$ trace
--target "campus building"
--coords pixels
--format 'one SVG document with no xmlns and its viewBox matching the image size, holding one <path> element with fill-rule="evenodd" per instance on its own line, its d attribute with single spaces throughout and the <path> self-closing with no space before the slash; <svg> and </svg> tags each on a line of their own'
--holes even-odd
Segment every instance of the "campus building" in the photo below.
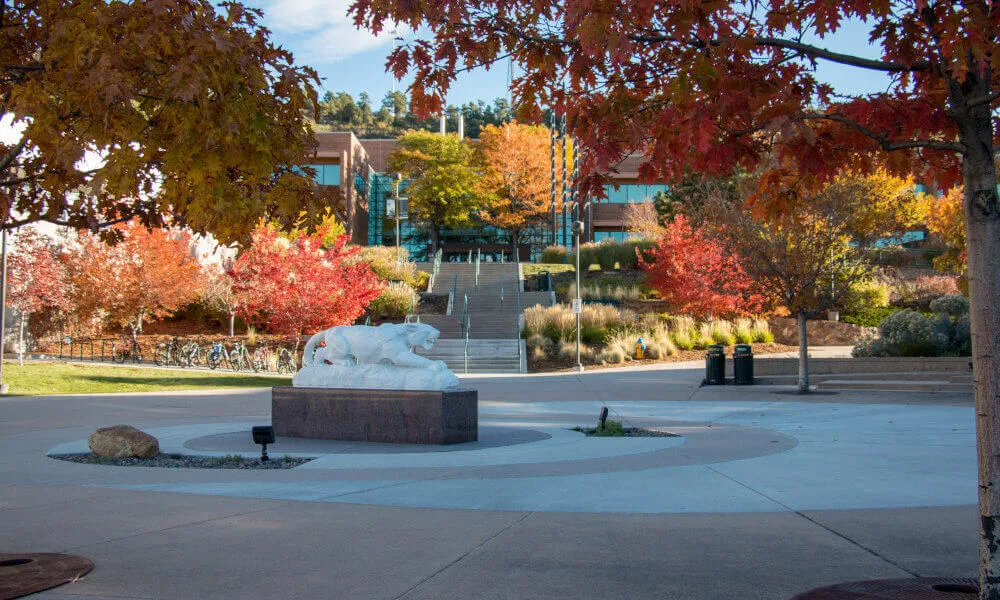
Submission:
<svg viewBox="0 0 1000 600">
<path fill-rule="evenodd" d="M 345 226 L 352 242 L 361 245 L 395 245 L 398 241 L 417 260 L 425 260 L 430 240 L 426 232 L 407 218 L 406 180 L 397 182 L 388 167 L 388 156 L 398 147 L 395 139 L 359 139 L 350 132 L 318 132 L 319 147 L 316 156 L 310 164 L 316 171 L 316 180 L 323 185 L 339 186 L 345 200 Z M 624 209 L 626 204 L 651 201 L 655 194 L 666 189 L 665 185 L 638 184 L 638 167 L 642 156 L 636 155 L 626 158 L 613 178 L 618 187 L 610 185 L 606 187 L 607 199 L 596 202 L 580 217 L 585 223 L 584 243 L 610 238 L 622 240 L 627 236 Z M 507 260 L 512 259 L 508 236 L 502 231 L 490 226 L 444 231 L 441 242 L 445 260 L 457 259 L 471 251 L 480 250 L 489 257 L 504 254 Z M 554 241 L 552 223 L 533 228 L 527 234 L 527 241 L 519 250 L 520 260 L 529 260 Z M 573 241 L 569 228 L 572 215 L 562 210 L 561 198 L 557 198 L 557 210 L 555 222 L 555 243 L 572 247 Z M 394 187 L 399 184 L 399 207 L 394 201 Z"/>
</svg>

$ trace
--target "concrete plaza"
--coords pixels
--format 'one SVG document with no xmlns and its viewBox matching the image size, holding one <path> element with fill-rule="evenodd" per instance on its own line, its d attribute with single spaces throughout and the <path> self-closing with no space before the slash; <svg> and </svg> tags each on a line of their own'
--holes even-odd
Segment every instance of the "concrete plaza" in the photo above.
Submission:
<svg viewBox="0 0 1000 600">
<path fill-rule="evenodd" d="M 272 456 L 303 454 L 319 458 L 293 470 L 211 470 L 132 468 L 77 464 L 47 458 L 46 453 L 82 450 L 93 428 L 127 422 L 157 435 L 165 452 L 214 455 L 254 451 L 247 430 L 269 420 L 270 391 L 2 398 L 0 408 L 0 552 L 66 552 L 91 558 L 97 567 L 82 580 L 36 595 L 41 598 L 352 598 L 365 599 L 510 598 L 788 598 L 809 588 L 857 579 L 975 575 L 977 542 L 975 441 L 971 395 L 844 392 L 803 398 L 778 388 L 698 387 L 704 369 L 684 364 L 567 375 L 463 378 L 480 393 L 481 441 L 475 445 L 439 448 L 398 448 L 343 442 L 281 441 L 270 448 Z M 669 430 L 681 437 L 588 439 L 568 428 L 593 424 L 603 404 L 634 424 Z"/>
</svg>

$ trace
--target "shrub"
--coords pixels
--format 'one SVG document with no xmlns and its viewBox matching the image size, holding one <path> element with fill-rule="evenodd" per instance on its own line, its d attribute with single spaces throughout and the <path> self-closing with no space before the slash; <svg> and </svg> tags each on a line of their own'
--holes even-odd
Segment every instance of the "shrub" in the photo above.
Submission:
<svg viewBox="0 0 1000 600">
<path fill-rule="evenodd" d="M 591 265 L 598 263 L 598 253 L 600 244 L 591 242 L 592 243 L 587 243 L 581 244 L 579 248 L 580 256 L 580 267 L 582 272 L 588 271 Z"/>
<path fill-rule="evenodd" d="M 427 291 L 428 285 L 429 285 L 430 275 L 429 273 L 422 271 L 418 271 L 413 286 L 416 290 L 421 291 Z"/>
<path fill-rule="evenodd" d="M 692 350 L 696 347 L 698 333 L 695 326 L 695 322 L 693 318 L 686 316 L 676 316 L 668 318 L 668 322 L 672 333 L 672 338 L 677 348 L 684 350 Z"/>
<path fill-rule="evenodd" d="M 710 323 L 710 328 L 711 336 L 715 343 L 723 344 L 729 346 L 736 344 L 736 338 L 733 332 L 733 326 L 730 322 L 722 320 L 715 320 Z"/>
<path fill-rule="evenodd" d="M 373 319 L 390 318 L 401 318 L 406 316 L 411 306 L 412 300 L 414 308 L 418 302 L 414 289 L 405 283 L 394 282 L 387 285 L 380 295 L 369 304 L 368 310 Z"/>
<path fill-rule="evenodd" d="M 891 295 L 893 302 L 903 306 L 926 310 L 932 300 L 945 295 L 952 295 L 960 293 L 956 276 L 940 275 L 922 276 L 908 282 L 900 282 L 895 285 Z"/>
<path fill-rule="evenodd" d="M 849 314 L 843 315 L 840 321 L 866 327 L 878 327 L 887 316 L 902 309 L 895 307 L 871 307 Z"/>
<path fill-rule="evenodd" d="M 397 261 L 397 248 L 388 246 L 369 246 L 361 248 L 355 260 L 368 263 L 372 269 L 379 277 L 388 281 L 401 281 L 412 287 L 418 287 L 420 282 L 415 263 L 409 261 L 405 248 L 398 249 L 403 262 Z"/>
<path fill-rule="evenodd" d="M 767 320 L 756 318 L 753 321 L 753 337 L 755 342 L 770 343 L 774 342 L 774 335 L 770 330 L 770 326 Z"/>
<path fill-rule="evenodd" d="M 580 287 L 580 297 L 583 299 L 606 300 L 613 300 L 617 301 L 628 300 L 638 300 L 643 299 L 646 295 L 642 285 L 638 283 L 624 282 L 620 284 L 608 285 L 582 283 Z M 566 289 L 566 296 L 574 299 L 577 295 L 577 289 L 575 283 L 570 283 Z"/>
<path fill-rule="evenodd" d="M 969 314 L 969 300 L 960 294 L 949 294 L 938 298 L 930 302 L 929 308 L 935 313 L 944 314 L 953 317 L 957 317 Z"/>
<path fill-rule="evenodd" d="M 561 342 L 559 345 L 559 356 L 566 358 L 576 358 L 576 345 L 575 340 L 571 341 L 567 340 Z M 586 344 L 582 343 L 580 345 L 580 352 L 581 358 L 586 357 L 591 357 L 592 351 Z"/>
<path fill-rule="evenodd" d="M 642 334 L 647 347 L 647 354 L 649 358 L 658 359 L 662 359 L 677 353 L 677 348 L 671 338 L 671 332 L 669 326 L 661 321 L 643 329 Z"/>
<path fill-rule="evenodd" d="M 854 353 L 858 356 L 938 356 L 948 352 L 952 336 L 950 320 L 946 317 L 929 317 L 913 310 L 908 309 L 895 312 L 886 317 L 879 327 L 879 339 L 867 339 L 854 348 Z"/>
<path fill-rule="evenodd" d="M 583 325 L 581 322 L 581 340 L 587 344 L 603 344 L 606 340 L 608 333 L 607 329 L 591 325 Z"/>
<path fill-rule="evenodd" d="M 748 318 L 737 318 L 733 324 L 733 333 L 736 343 L 743 344 L 752 344 L 755 340 L 754 329 L 754 325 L 752 320 Z"/>
<path fill-rule="evenodd" d="M 716 343 L 715 339 L 712 335 L 712 325 L 706 322 L 701 324 L 696 330 L 695 345 L 696 349 L 703 349 Z"/>
<path fill-rule="evenodd" d="M 622 329 L 611 333 L 607 338 L 605 347 L 598 356 L 603 362 L 620 364 L 632 358 L 635 342 L 638 337 L 632 329 Z"/>
<path fill-rule="evenodd" d="M 539 263 L 556 264 L 564 263 L 567 255 L 567 247 L 556 245 L 552 245 L 543 249 L 540 255 L 539 259 Z"/>
<path fill-rule="evenodd" d="M 890 299 L 890 292 L 887 284 L 874 280 L 862 280 L 851 283 L 841 302 L 841 310 L 845 313 L 856 314 L 871 308 L 887 307 Z"/>
</svg>

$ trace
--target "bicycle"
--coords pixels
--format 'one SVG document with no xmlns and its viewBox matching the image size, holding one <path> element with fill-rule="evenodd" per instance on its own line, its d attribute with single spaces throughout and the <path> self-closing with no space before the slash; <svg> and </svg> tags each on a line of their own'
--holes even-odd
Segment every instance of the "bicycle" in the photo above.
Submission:
<svg viewBox="0 0 1000 600">
<path fill-rule="evenodd" d="M 230 355 L 222 341 L 212 343 L 211 349 L 208 353 L 207 360 L 208 367 L 213 370 L 226 363 L 232 366 Z"/>
<path fill-rule="evenodd" d="M 253 366 L 252 360 L 246 347 L 240 340 L 234 343 L 232 352 L 229 356 L 231 366 L 234 371 L 240 371 L 244 369 L 250 370 Z"/>
<path fill-rule="evenodd" d="M 255 350 L 251 358 L 251 368 L 256 372 L 265 372 L 270 370 L 270 367 L 272 356 L 271 350 L 266 346 L 262 345 Z"/>
<path fill-rule="evenodd" d="M 171 341 L 159 344 L 154 352 L 154 363 L 158 366 L 163 366 L 173 364 L 182 367 L 188 366 L 183 359 L 181 345 L 178 337 L 174 337 Z"/>
<path fill-rule="evenodd" d="M 286 348 L 282 347 L 278 354 L 276 369 L 279 374 L 294 374 L 297 370 L 296 362 L 291 352 Z"/>
<path fill-rule="evenodd" d="M 142 363 L 141 349 L 137 340 L 127 335 L 123 335 L 120 341 L 115 343 L 112 347 L 112 358 L 116 363 L 123 364 L 130 359 L 135 363 Z"/>
<path fill-rule="evenodd" d="M 202 347 L 203 344 L 200 339 L 185 343 L 180 350 L 180 358 L 186 366 L 200 366 L 204 361 L 204 351 Z"/>
</svg>

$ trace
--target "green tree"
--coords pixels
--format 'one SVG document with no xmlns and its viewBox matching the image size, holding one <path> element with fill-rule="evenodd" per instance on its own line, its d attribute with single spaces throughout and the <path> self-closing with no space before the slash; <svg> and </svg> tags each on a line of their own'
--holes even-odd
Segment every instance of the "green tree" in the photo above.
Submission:
<svg viewBox="0 0 1000 600">
<path fill-rule="evenodd" d="M 422 131 L 410 131 L 399 139 L 399 148 L 389 156 L 389 167 L 411 181 L 406 192 L 409 199 L 409 218 L 427 229 L 431 240 L 430 253 L 435 254 L 440 244 L 442 228 L 456 228 L 474 225 L 472 217 L 482 206 L 483 202 L 477 186 L 478 177 L 473 168 L 473 149 L 454 134 L 443 135 Z"/>
</svg>

